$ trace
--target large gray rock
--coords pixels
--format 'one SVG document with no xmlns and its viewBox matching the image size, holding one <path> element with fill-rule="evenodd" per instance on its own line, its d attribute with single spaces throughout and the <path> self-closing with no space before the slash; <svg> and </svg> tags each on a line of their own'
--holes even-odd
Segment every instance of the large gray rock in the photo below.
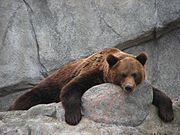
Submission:
<svg viewBox="0 0 180 135">
<path fill-rule="evenodd" d="M 180 27 L 180 0 L 152 0 L 150 1 L 144 0 L 75 0 L 0 0 L 0 110 L 6 110 L 13 100 L 25 90 L 29 89 L 40 80 L 47 76 L 50 71 L 56 69 L 61 65 L 70 61 L 89 54 L 102 48 L 115 46 L 121 49 L 126 49 L 138 44 L 142 47 L 128 49 L 127 51 L 137 55 L 142 49 L 149 53 L 149 58 L 147 67 L 148 79 L 153 84 L 166 92 L 177 103 L 174 107 L 175 115 L 175 120 L 170 124 L 165 124 L 158 118 L 156 110 L 152 106 L 150 112 L 145 121 L 141 123 L 148 113 L 148 108 L 143 115 L 143 108 L 139 110 L 144 118 L 140 119 L 136 114 L 135 118 L 125 114 L 127 122 L 122 118 L 109 117 L 111 119 L 103 119 L 106 115 L 104 112 L 102 116 L 92 115 L 91 110 L 96 108 L 90 108 L 86 112 L 88 118 L 84 118 L 78 126 L 74 127 L 68 126 L 64 121 L 64 112 L 61 106 L 57 104 L 47 105 L 41 105 L 33 108 L 28 111 L 21 112 L 4 112 L 0 113 L 0 134 L 38 134 L 58 134 L 133 134 L 137 135 L 146 134 L 169 134 L 178 135 L 180 131 L 179 127 L 180 119 L 179 113 L 180 109 L 180 97 L 179 86 L 180 82 L 179 71 L 180 64 L 179 57 L 179 49 L 180 32 L 179 30 L 169 33 L 169 31 Z M 96 100 L 92 102 L 86 102 L 88 106 L 95 103 L 98 108 L 103 110 L 104 104 L 99 104 Z M 98 119 L 110 124 L 97 123 L 88 119 Z M 165 33 L 166 35 L 160 39 L 156 39 L 147 43 L 139 44 L 149 40 L 163 36 Z M 130 106 L 129 109 L 136 108 L 139 103 L 137 99 L 137 104 Z M 131 125 L 129 126 L 120 126 L 112 123 Z M 115 110 L 112 111 L 115 113 L 108 113 L 116 116 Z M 139 121 L 140 126 L 130 127 L 136 125 Z M 116 111 L 121 115 L 121 111 Z M 121 105 L 124 109 L 126 106 Z M 131 120 L 133 124 L 129 124 Z"/>
<path fill-rule="evenodd" d="M 158 39 L 139 45 L 140 46 L 130 48 L 125 50 L 126 52 L 131 53 L 137 55 L 142 51 L 146 52 L 148 55 L 148 59 L 146 68 L 147 72 L 147 78 L 151 83 L 152 84 L 162 90 L 173 99 L 179 96 L 180 96 L 180 59 L 179 61 L 180 55 L 180 29 L 173 31 Z"/>
<path fill-rule="evenodd" d="M 151 89 L 148 84 L 142 85 L 134 94 L 127 96 L 123 95 L 121 90 L 111 84 L 106 84 L 106 85 L 93 88 L 83 96 L 84 103 L 83 106 L 85 115 L 77 126 L 71 126 L 65 123 L 64 116 L 64 109 L 60 103 L 55 104 L 55 103 L 47 105 L 38 105 L 26 111 L 4 112 L 0 112 L 0 134 L 12 135 L 60 135 L 58 134 L 67 135 L 105 135 L 127 135 L 131 134 L 136 135 L 157 135 L 162 134 L 175 135 L 179 135 L 180 131 L 179 122 L 180 124 L 180 97 L 174 104 L 174 110 L 175 116 L 174 121 L 169 124 L 162 122 L 157 115 L 157 111 L 153 105 L 149 107 L 149 102 L 152 98 Z M 139 120 L 143 120 L 137 116 L 138 111 L 144 117 L 141 106 L 147 107 L 144 113 L 149 114 L 144 120 L 137 125 L 134 125 L 130 123 L 124 125 L 123 119 L 119 119 L 119 117 L 124 117 L 127 121 L 131 121 L 138 122 L 137 120 L 133 121 L 136 116 Z M 107 119 L 103 117 L 100 121 L 96 122 L 93 120 L 91 120 L 91 114 L 96 115 L 100 115 L 104 116 L 108 112 L 106 111 L 110 111 L 109 115 Z M 107 122 L 113 117 L 123 121 L 120 121 L 117 123 L 113 121 Z M 115 112 L 122 112 L 123 110 L 118 109 L 124 109 L 127 114 L 118 113 L 120 114 L 116 116 Z M 94 103 L 97 104 L 97 108 L 90 106 Z M 101 88 L 104 90 L 103 97 L 100 97 L 102 93 Z M 117 95 L 120 99 L 114 97 L 114 93 L 117 93 Z M 115 105 L 108 105 L 113 102 L 111 100 L 114 100 Z M 134 112 L 134 116 L 129 117 L 132 112 Z M 107 96 L 108 97 L 113 98 L 107 101 Z M 100 113 L 94 114 L 93 113 L 97 111 Z M 99 104 L 96 102 L 99 98 Z M 96 116 L 97 119 L 102 116 Z M 140 110 L 136 109 L 137 105 Z M 108 93 L 109 89 L 112 93 Z M 130 107 L 135 106 L 135 109 Z M 129 105 L 131 106 L 126 106 L 125 104 Z M 130 110 L 125 110 L 128 108 Z M 97 89 L 101 91 L 97 91 Z M 124 107 L 122 108 L 118 106 Z M 91 112 L 88 110 L 92 110 Z M 124 100 L 121 99 L 124 98 Z M 144 99 L 147 98 L 147 100 Z"/>
<path fill-rule="evenodd" d="M 14 1 L 8 0 L 6 1 L 0 0 L 0 55 L 0 96 L 7 95 L 7 93 L 9 93 L 26 89 L 31 87 L 33 87 L 29 84 L 37 82 L 40 78 L 42 78 L 41 72 L 42 70 L 39 63 L 38 58 L 38 49 L 36 43 L 35 37 L 32 33 L 32 27 L 30 22 L 29 21 L 28 13 L 26 11 L 26 7 L 22 1 Z"/>
<path fill-rule="evenodd" d="M 103 84 L 92 88 L 85 93 L 82 100 L 83 104 L 82 105 L 84 109 L 84 115 L 93 120 L 97 122 L 102 122 L 110 124 L 114 124 L 130 126 L 136 126 L 142 123 L 148 114 L 149 112 L 149 108 L 152 103 L 153 97 L 153 92 L 151 86 L 146 82 L 145 84 L 145 82 L 139 86 L 135 92 L 136 93 L 128 94 L 126 93 L 118 86 L 110 84 Z"/>
<path fill-rule="evenodd" d="M 162 28 L 166 30 L 166 26 L 170 23 L 176 22 L 176 24 L 168 26 L 168 30 L 170 30 L 179 27 L 179 17 L 180 11 L 179 0 L 169 1 L 171 0 L 153 0 L 149 1 L 145 0 L 110 0 L 73 0 L 69 1 L 65 0 L 4 0 L 0 0 L 0 79 L 0 96 L 4 96 L 12 92 L 19 91 L 30 88 L 32 83 L 33 84 L 47 75 L 49 71 L 58 67 L 61 65 L 70 61 L 89 54 L 100 49 L 117 45 L 122 48 L 126 48 L 133 45 L 146 41 L 153 38 L 154 28 L 157 28 L 158 35 L 161 35 Z"/>
</svg>

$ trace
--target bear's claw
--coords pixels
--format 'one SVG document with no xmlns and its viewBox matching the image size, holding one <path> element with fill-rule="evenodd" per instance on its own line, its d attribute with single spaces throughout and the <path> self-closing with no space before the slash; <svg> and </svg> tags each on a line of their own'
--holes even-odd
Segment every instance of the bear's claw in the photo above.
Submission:
<svg viewBox="0 0 180 135">
<path fill-rule="evenodd" d="M 80 121 L 82 117 L 81 112 L 81 110 L 79 109 L 75 110 L 70 110 L 72 111 L 66 110 L 65 115 L 65 119 L 66 123 L 68 123 L 70 125 L 77 125 Z"/>
</svg>

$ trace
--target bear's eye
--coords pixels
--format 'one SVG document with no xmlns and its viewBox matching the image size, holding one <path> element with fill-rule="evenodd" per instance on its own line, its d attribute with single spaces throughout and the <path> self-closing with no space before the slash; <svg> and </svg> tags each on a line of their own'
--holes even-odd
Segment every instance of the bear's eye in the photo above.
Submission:
<svg viewBox="0 0 180 135">
<path fill-rule="evenodd" d="M 124 78 L 126 77 L 126 74 L 125 73 L 121 73 L 120 76 Z"/>
<path fill-rule="evenodd" d="M 132 73 L 131 76 L 135 78 L 137 77 L 137 73 Z"/>
</svg>

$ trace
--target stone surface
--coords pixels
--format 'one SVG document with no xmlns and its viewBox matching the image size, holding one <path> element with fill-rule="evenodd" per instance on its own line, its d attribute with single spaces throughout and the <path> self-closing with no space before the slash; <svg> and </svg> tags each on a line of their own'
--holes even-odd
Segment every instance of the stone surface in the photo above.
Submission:
<svg viewBox="0 0 180 135">
<path fill-rule="evenodd" d="M 127 135 L 131 134 L 136 135 L 157 135 L 162 134 L 175 135 L 179 135 L 180 131 L 179 122 L 180 124 L 180 98 L 174 102 L 174 107 L 173 107 L 175 115 L 174 121 L 168 124 L 161 121 L 158 116 L 156 108 L 152 105 L 148 107 L 149 114 L 143 122 L 138 125 L 129 125 L 129 126 L 118 123 L 113 123 L 109 124 L 104 122 L 97 122 L 93 121 L 89 115 L 85 111 L 84 114 L 85 115 L 77 126 L 70 126 L 65 123 L 64 116 L 64 109 L 60 103 L 54 103 L 46 105 L 38 105 L 29 109 L 28 111 L 1 112 L 0 113 L 0 134 L 12 135 L 60 135 L 58 134 L 67 135 L 110 135 Z M 109 97 L 118 102 L 122 105 L 122 103 L 130 105 L 132 104 L 136 106 L 137 104 L 129 102 L 129 100 L 119 100 L 116 98 L 114 99 L 114 92 L 117 91 L 117 87 L 110 84 L 105 85 L 92 88 L 89 93 L 86 93 L 83 98 L 85 102 L 83 106 L 85 110 L 89 110 L 88 104 L 95 103 L 94 99 L 97 100 L 97 96 L 103 91 L 96 91 L 95 88 L 105 90 L 106 95 L 101 98 L 98 98 L 101 103 Z M 107 110 L 113 112 L 118 112 L 119 107 L 115 106 L 114 105 L 112 109 L 108 109 L 109 103 L 113 103 L 109 99 L 108 102 L 104 102 L 105 105 L 102 105 L 102 114 L 107 112 Z M 114 116 L 111 112 L 109 117 L 117 117 L 118 120 L 120 117 L 124 117 L 129 120 L 129 119 L 133 120 L 133 117 L 129 118 L 128 114 L 122 114 Z M 140 88 L 143 95 L 143 90 L 145 91 L 150 88 L 146 89 L 147 84 Z M 128 95 L 139 100 L 144 101 L 145 97 L 141 100 L 142 99 L 137 99 L 140 95 L 134 97 L 133 95 Z M 110 88 L 114 88 L 111 94 L 106 90 Z M 136 111 L 129 107 L 129 112 Z M 92 107 L 91 110 L 97 111 L 97 108 Z M 137 111 L 141 113 L 141 110 L 135 110 Z M 134 100 L 134 101 L 140 105 L 145 103 L 140 104 Z M 92 91 L 95 92 L 89 95 Z M 101 106 L 100 103 L 97 107 Z M 120 95 L 123 97 L 125 95 Z M 135 113 L 135 117 L 137 116 Z"/>
<path fill-rule="evenodd" d="M 31 83 L 33 83 L 42 78 L 41 71 L 37 57 L 38 57 L 38 52 L 36 44 L 34 37 L 32 33 L 31 23 L 29 21 L 28 13 L 24 11 L 26 11 L 26 7 L 22 1 L 17 0 L 13 1 L 9 0 L 6 1 L 0 0 L 0 55 L 0 96 L 7 95 L 7 93 L 10 93 L 18 91 L 29 88 Z"/>
<path fill-rule="evenodd" d="M 169 1 L 171 0 L 153 0 L 149 1 L 145 0 L 125 0 L 127 1 L 119 0 L 70 0 L 47 0 L 0 0 L 0 79 L 0 96 L 4 96 L 8 94 L 30 88 L 32 84 L 47 76 L 48 72 L 60 66 L 61 65 L 70 61 L 89 54 L 100 49 L 107 47 L 112 47 L 117 45 L 122 48 L 126 48 L 148 40 L 154 38 L 154 29 L 160 35 L 165 32 L 161 32 L 168 26 L 169 30 L 179 27 L 180 9 L 179 0 Z M 167 26 L 170 22 L 174 25 Z"/>
<path fill-rule="evenodd" d="M 88 90 L 84 95 L 82 100 L 83 104 L 84 111 L 84 115 L 93 120 L 97 122 L 102 122 L 110 124 L 114 124 L 130 126 L 136 126 L 142 123 L 148 114 L 149 112 L 149 108 L 152 103 L 153 97 L 153 92 L 151 86 L 146 82 L 143 83 L 143 84 L 138 87 L 136 92 L 131 94 L 130 95 L 126 93 L 118 86 L 110 84 L 104 84 L 96 86 Z"/>
<path fill-rule="evenodd" d="M 148 55 L 148 59 L 146 68 L 147 72 L 147 78 L 151 83 L 152 84 L 162 90 L 173 99 L 179 96 L 180 96 L 180 69 L 179 71 L 180 63 L 180 59 L 179 61 L 180 55 L 180 29 L 173 31 L 158 39 L 140 45 L 136 47 L 134 47 L 124 50 L 125 51 L 129 53 L 132 53 L 136 55 L 142 51 L 146 52 Z"/>
<path fill-rule="evenodd" d="M 28 91 L 30 90 L 24 90 L 22 91 L 16 92 L 8 95 L 6 96 L 1 97 L 0 100 L 0 111 L 7 111 L 10 106 L 15 100 L 17 97 L 23 94 Z"/>
<path fill-rule="evenodd" d="M 179 20 L 180 18 L 179 19 L 180 15 L 180 1 L 173 0 L 175 1 L 167 0 L 156 0 L 156 4 L 157 20 L 158 18 L 156 25 L 157 23 L 157 27 L 161 28 L 169 23 L 173 22 L 170 20 Z"/>
<path fill-rule="evenodd" d="M 5 111 L 16 97 L 32 87 L 40 80 L 47 76 L 51 70 L 58 68 L 61 65 L 70 61 L 92 53 L 93 52 L 106 47 L 117 47 L 131 53 L 136 54 L 143 50 L 147 52 L 149 56 L 147 68 L 148 80 L 153 84 L 164 91 L 172 98 L 174 102 L 175 120 L 169 124 L 165 124 L 158 118 L 156 110 L 153 106 L 150 109 L 150 116 L 149 114 L 142 124 L 140 119 L 140 125 L 133 127 L 128 123 L 132 120 L 136 123 L 137 120 L 127 114 L 128 121 L 123 122 L 123 118 L 119 117 L 115 120 L 116 112 L 112 109 L 114 113 L 108 113 L 113 115 L 110 119 L 103 119 L 106 113 L 101 116 L 89 114 L 93 109 L 98 112 L 105 109 L 103 104 L 99 104 L 96 100 L 87 104 L 90 105 L 96 104 L 97 108 L 90 108 L 86 112 L 88 115 L 84 117 L 79 125 L 75 127 L 68 126 L 64 121 L 64 112 L 60 104 L 41 105 L 34 107 L 28 111 L 10 112 L 0 112 L 0 134 L 12 135 L 30 135 L 28 134 L 37 135 L 82 134 L 86 135 L 91 134 L 101 134 L 105 135 L 110 134 L 120 134 L 124 135 L 129 134 L 138 135 L 151 134 L 158 134 L 178 135 L 180 131 L 179 127 L 180 123 L 180 88 L 179 57 L 180 48 L 179 44 L 180 38 L 180 30 L 176 29 L 180 27 L 180 0 L 152 0 L 150 1 L 144 0 L 57 0 L 0 0 L 0 111 Z M 101 119 L 104 123 L 94 122 L 92 118 Z M 140 111 L 145 118 L 148 111 L 147 109 L 143 115 L 141 108 Z M 136 109 L 136 105 L 141 105 L 137 99 L 137 104 L 132 106 Z M 119 124 L 130 125 L 130 126 L 117 125 Z M 122 115 L 121 111 L 116 111 Z M 132 46 L 138 45 L 137 48 Z M 150 40 L 150 42 L 142 43 Z M 104 89 L 104 85 L 100 86 Z M 135 118 L 139 118 L 137 114 Z M 175 29 L 177 30 L 170 32 Z"/>
</svg>

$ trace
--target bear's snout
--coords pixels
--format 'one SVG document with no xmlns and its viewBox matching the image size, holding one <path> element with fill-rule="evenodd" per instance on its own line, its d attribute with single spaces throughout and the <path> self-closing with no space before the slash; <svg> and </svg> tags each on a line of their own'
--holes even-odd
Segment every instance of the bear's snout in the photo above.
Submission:
<svg viewBox="0 0 180 135">
<path fill-rule="evenodd" d="M 129 93 L 134 91 L 136 86 L 136 84 L 134 78 L 131 76 L 127 76 L 122 84 L 122 88 L 123 88 L 125 92 Z"/>
<path fill-rule="evenodd" d="M 133 86 L 127 85 L 125 88 L 125 90 L 129 93 L 133 91 Z"/>
</svg>

